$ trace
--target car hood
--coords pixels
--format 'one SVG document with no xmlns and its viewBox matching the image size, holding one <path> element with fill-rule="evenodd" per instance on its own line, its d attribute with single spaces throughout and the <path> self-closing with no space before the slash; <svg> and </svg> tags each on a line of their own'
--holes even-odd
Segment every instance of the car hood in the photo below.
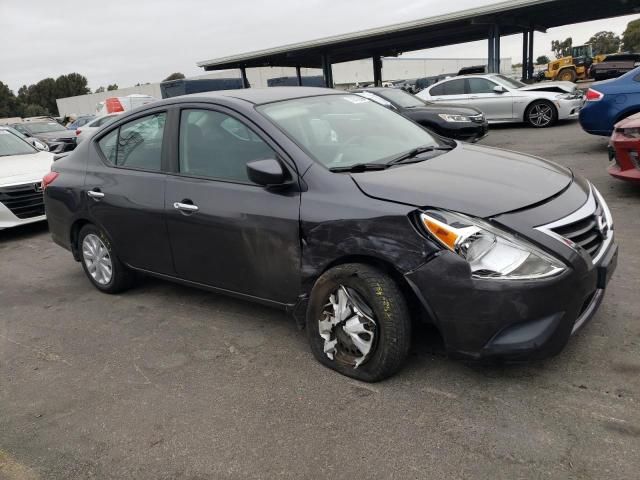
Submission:
<svg viewBox="0 0 640 480">
<path fill-rule="evenodd" d="M 575 83 L 566 81 L 547 81 L 539 83 L 524 86 L 518 89 L 520 91 L 544 91 L 556 93 L 571 93 L 575 91 L 577 87 Z"/>
<path fill-rule="evenodd" d="M 64 130 L 66 131 L 46 132 L 32 135 L 37 138 L 40 138 L 44 140 L 48 140 L 60 138 L 71 138 L 76 137 L 75 130 Z"/>
<path fill-rule="evenodd" d="M 471 116 L 481 114 L 481 111 L 471 107 L 449 103 L 431 103 L 427 105 L 405 109 L 406 112 L 436 114 L 454 114 Z"/>
<path fill-rule="evenodd" d="M 4 186 L 41 181 L 45 174 L 49 172 L 53 161 L 53 154 L 49 152 L 39 152 L 33 154 L 6 156 L 0 157 L 0 186 Z"/>
<path fill-rule="evenodd" d="M 398 166 L 385 170 L 350 174 L 364 194 L 374 198 L 421 207 L 432 207 L 452 210 L 480 217 L 488 217 L 526 207 L 543 201 L 559 193 L 569 186 L 573 177 L 571 171 L 554 163 L 536 157 L 500 149 L 458 143 L 454 150 L 423 162 Z"/>
<path fill-rule="evenodd" d="M 625 128 L 636 128 L 640 127 L 640 113 L 637 113 L 623 119 L 615 124 L 614 128 L 624 127 Z"/>
</svg>

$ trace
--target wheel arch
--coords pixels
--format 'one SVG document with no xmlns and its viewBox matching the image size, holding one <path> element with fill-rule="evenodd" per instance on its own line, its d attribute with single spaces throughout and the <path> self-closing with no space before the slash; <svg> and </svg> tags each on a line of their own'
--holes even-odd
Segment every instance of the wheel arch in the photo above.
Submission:
<svg viewBox="0 0 640 480">
<path fill-rule="evenodd" d="M 85 225 L 94 223 L 83 217 L 77 219 L 72 223 L 69 234 L 70 245 L 73 256 L 76 261 L 81 261 L 80 252 L 78 246 L 78 238 L 80 231 Z"/>
<path fill-rule="evenodd" d="M 428 323 L 437 326 L 434 318 L 427 310 L 418 297 L 403 274 L 389 261 L 379 257 L 368 255 L 356 254 L 354 255 L 346 255 L 333 260 L 319 273 L 318 277 L 331 269 L 340 265 L 358 263 L 367 265 L 376 268 L 389 275 L 396 283 L 405 297 L 413 321 L 419 320 L 424 323 Z"/>
</svg>

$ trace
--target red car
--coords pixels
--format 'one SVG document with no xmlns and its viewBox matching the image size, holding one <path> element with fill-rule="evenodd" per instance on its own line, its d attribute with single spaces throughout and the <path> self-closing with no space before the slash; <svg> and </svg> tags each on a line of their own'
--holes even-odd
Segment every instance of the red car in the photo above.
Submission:
<svg viewBox="0 0 640 480">
<path fill-rule="evenodd" d="M 613 162 L 608 169 L 609 174 L 619 179 L 640 183 L 640 114 L 635 114 L 626 118 L 615 124 L 609 147 L 609 158 Z"/>
</svg>

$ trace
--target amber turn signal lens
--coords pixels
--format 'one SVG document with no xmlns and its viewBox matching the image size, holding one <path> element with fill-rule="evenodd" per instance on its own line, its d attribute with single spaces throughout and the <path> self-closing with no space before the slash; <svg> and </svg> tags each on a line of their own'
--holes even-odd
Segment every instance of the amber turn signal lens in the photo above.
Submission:
<svg viewBox="0 0 640 480">
<path fill-rule="evenodd" d="M 445 225 L 435 220 L 430 219 L 423 215 L 422 220 L 424 224 L 428 231 L 444 245 L 453 251 L 459 236 Z"/>
</svg>

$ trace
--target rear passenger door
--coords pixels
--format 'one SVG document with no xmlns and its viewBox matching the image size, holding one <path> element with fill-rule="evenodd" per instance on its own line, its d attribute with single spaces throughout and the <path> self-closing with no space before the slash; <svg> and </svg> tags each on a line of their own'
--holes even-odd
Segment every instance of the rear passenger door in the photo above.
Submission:
<svg viewBox="0 0 640 480">
<path fill-rule="evenodd" d="M 175 174 L 168 176 L 165 207 L 167 224 L 177 275 L 183 279 L 258 298 L 283 303 L 295 303 L 300 283 L 299 189 L 271 190 L 250 182 L 245 165 L 252 160 L 278 158 L 293 178 L 297 178 L 293 166 L 285 161 L 283 152 L 246 119 L 223 107 L 207 108 L 195 105 L 191 108 L 183 108 L 179 114 L 179 131 L 176 137 L 172 168 Z"/>
<path fill-rule="evenodd" d="M 164 198 L 166 174 L 161 171 L 166 160 L 164 139 L 167 111 L 159 110 L 144 113 L 102 134 L 93 141 L 85 181 L 84 199 L 91 219 L 106 232 L 120 258 L 125 264 L 141 269 L 164 274 L 173 274 L 173 267 L 164 218 Z"/>
</svg>

